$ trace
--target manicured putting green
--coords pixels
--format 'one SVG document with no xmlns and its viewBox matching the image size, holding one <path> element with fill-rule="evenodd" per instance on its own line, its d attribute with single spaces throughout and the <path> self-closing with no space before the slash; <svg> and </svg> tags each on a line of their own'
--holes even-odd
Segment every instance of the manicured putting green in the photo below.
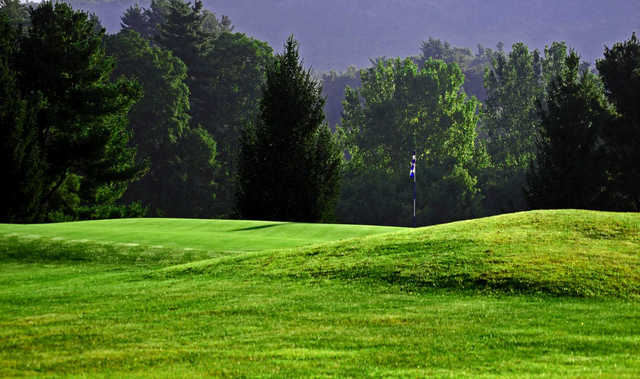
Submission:
<svg viewBox="0 0 640 379">
<path fill-rule="evenodd" d="M 28 236 L 36 238 L 43 238 L 119 244 L 158 246 L 173 248 L 194 249 L 221 251 L 255 251 L 279 248 L 288 248 L 398 231 L 405 228 L 375 226 L 336 224 L 314 224 L 260 221 L 144 218 L 132 219 L 103 220 L 46 224 L 0 224 L 0 235 L 9 235 Z"/>
</svg>

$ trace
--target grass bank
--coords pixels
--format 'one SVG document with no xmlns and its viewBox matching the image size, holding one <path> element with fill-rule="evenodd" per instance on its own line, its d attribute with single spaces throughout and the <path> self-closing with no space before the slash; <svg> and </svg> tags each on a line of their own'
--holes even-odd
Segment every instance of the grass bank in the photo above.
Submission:
<svg viewBox="0 0 640 379">
<path fill-rule="evenodd" d="M 426 290 L 434 288 L 448 288 L 458 290 L 500 291 L 510 293 L 538 293 L 584 297 L 605 297 L 640 298 L 640 214 L 569 210 L 524 212 L 408 230 L 307 247 L 215 258 L 167 268 L 163 272 L 174 274 L 199 272 L 212 274 L 230 269 L 275 277 L 308 277 L 379 282 L 395 285 L 407 290 Z"/>
<path fill-rule="evenodd" d="M 39 377 L 364 377 L 637 377 L 640 370 L 640 303 L 637 296 L 640 215 L 577 211 L 546 211 L 522 213 L 416 229 L 383 230 L 377 235 L 351 235 L 328 242 L 313 240 L 293 249 L 287 244 L 304 232 L 330 241 L 329 233 L 311 230 L 319 225 L 303 225 L 291 239 L 283 238 L 281 247 L 271 239 L 248 241 L 250 233 L 275 232 L 280 226 L 244 230 L 247 242 L 256 248 L 224 249 L 223 233 L 202 239 L 201 244 L 212 249 L 195 249 L 190 237 L 177 238 L 175 247 L 160 243 L 147 233 L 123 235 L 116 233 L 99 242 L 103 229 L 74 231 L 70 223 L 65 238 L 59 228 L 52 232 L 17 229 L 31 226 L 0 225 L 0 377 L 32 376 Z M 238 233 L 231 225 L 227 237 Z"/>
</svg>

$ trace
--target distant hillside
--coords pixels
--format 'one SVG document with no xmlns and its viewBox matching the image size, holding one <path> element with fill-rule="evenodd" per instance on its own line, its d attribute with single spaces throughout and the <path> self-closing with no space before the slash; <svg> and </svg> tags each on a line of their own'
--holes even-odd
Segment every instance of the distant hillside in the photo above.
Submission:
<svg viewBox="0 0 640 379">
<path fill-rule="evenodd" d="M 371 57 L 417 55 L 420 42 L 431 36 L 447 41 L 453 45 L 474 48 L 479 44 L 492 48 L 502 40 L 507 48 L 515 41 L 522 41 L 531 47 L 542 48 L 551 41 L 564 40 L 590 61 L 600 57 L 604 46 L 628 38 L 632 32 L 640 30 L 640 0 L 613 0 L 607 1 L 585 0 L 532 0 L 528 1 L 494 0 L 490 1 L 476 0 L 327 0 L 323 1 L 301 0 L 204 0 L 205 7 L 217 13 L 230 16 L 237 30 L 266 41 L 278 51 L 288 35 L 293 33 L 300 42 L 305 62 L 317 71 L 344 70 L 348 65 L 365 66 Z M 97 13 L 109 31 L 114 32 L 119 28 L 119 15 L 136 0 L 119 0 L 111 2 L 71 0 L 73 6 Z M 149 1 L 139 1 L 144 7 Z"/>
</svg>

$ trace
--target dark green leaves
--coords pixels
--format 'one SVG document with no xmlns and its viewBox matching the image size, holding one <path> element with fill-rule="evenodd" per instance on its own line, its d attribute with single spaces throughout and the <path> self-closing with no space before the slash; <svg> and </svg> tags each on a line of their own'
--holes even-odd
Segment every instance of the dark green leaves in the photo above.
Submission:
<svg viewBox="0 0 640 379">
<path fill-rule="evenodd" d="M 323 110 L 324 102 L 319 83 L 303 68 L 298 55 L 297 43 L 291 36 L 286 42 L 284 54 L 277 55 L 274 63 L 268 67 L 260 108 L 260 114 L 255 124 L 249 124 L 245 130 L 240 165 L 240 193 L 238 199 L 238 209 L 243 217 L 253 219 L 308 221 L 325 221 L 331 219 L 338 191 L 341 155 L 328 128 L 323 124 L 324 118 Z"/>
<path fill-rule="evenodd" d="M 464 78 L 457 65 L 429 59 L 421 69 L 409 59 L 381 60 L 368 69 L 361 71 L 362 87 L 358 90 L 347 89 L 345 96 L 342 130 L 345 145 L 351 158 L 348 162 L 338 216 L 349 222 L 400 225 L 410 225 L 412 210 L 412 188 L 409 181 L 409 163 L 413 149 L 417 151 L 418 222 L 422 224 L 454 219 L 473 211 L 476 178 L 470 172 L 475 154 L 476 100 L 467 98 L 461 88 Z"/>
<path fill-rule="evenodd" d="M 94 204 L 101 201 L 112 202 L 120 196 L 128 181 L 137 176 L 142 168 L 134 163 L 135 149 L 128 147 L 127 113 L 141 95 L 140 87 L 134 82 L 124 81 L 111 82 L 109 78 L 113 68 L 113 61 L 105 56 L 102 40 L 105 30 L 96 30 L 96 23 L 84 13 L 73 11 L 68 5 L 46 2 L 30 10 L 31 23 L 27 34 L 10 34 L 15 48 L 9 51 L 3 50 L 4 69 L 15 72 L 15 81 L 3 82 L 5 88 L 15 87 L 14 115 L 8 115 L 3 127 L 6 134 L 17 138 L 6 161 L 9 172 L 24 172 L 24 176 L 9 181 L 11 186 L 20 186 L 29 190 L 15 189 L 16 193 L 27 192 L 29 198 L 11 205 L 12 210 L 5 210 L 1 217 L 17 221 L 34 221 L 45 220 L 52 214 L 61 211 L 71 218 L 76 217 L 73 206 L 68 206 L 66 198 L 81 203 Z M 110 196 L 97 196 L 108 191 Z M 10 95 L 3 95 L 3 104 Z"/>
</svg>

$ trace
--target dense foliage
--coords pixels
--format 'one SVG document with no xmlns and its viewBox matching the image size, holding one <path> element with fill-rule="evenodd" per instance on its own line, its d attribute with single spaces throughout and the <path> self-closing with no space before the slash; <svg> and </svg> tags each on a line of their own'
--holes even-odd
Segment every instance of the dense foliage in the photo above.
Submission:
<svg viewBox="0 0 640 379">
<path fill-rule="evenodd" d="M 420 45 L 418 54 L 404 59 L 374 58 L 369 67 L 319 75 L 303 69 L 296 42 L 289 39 L 285 53 L 274 57 L 268 44 L 235 31 L 230 19 L 207 10 L 201 1 L 152 0 L 147 7 L 136 4 L 121 12 L 121 32 L 106 36 L 97 16 L 75 11 L 65 4 L 25 5 L 16 0 L 0 0 L 0 152 L 8 195 L 0 199 L 1 220 L 13 222 L 48 221 L 148 215 L 174 217 L 227 218 L 233 217 L 405 225 L 411 224 L 413 188 L 407 169 L 414 150 L 417 157 L 416 185 L 418 225 L 534 208 L 584 208 L 639 211 L 640 207 L 639 135 L 640 45 L 634 33 L 630 39 L 606 48 L 595 72 L 562 42 L 554 42 L 541 52 L 516 42 L 508 52 L 500 42 L 494 50 L 478 46 L 476 52 L 431 37 Z"/>
<path fill-rule="evenodd" d="M 339 218 L 345 221 L 397 225 L 408 225 L 411 219 L 412 191 L 409 180 L 409 162 L 413 151 L 417 151 L 417 184 L 420 194 L 417 204 L 418 225 L 473 216 L 477 203 L 477 180 L 472 171 L 482 160 L 482 150 L 475 145 L 478 101 L 469 99 L 461 89 L 464 78 L 456 63 L 448 64 L 440 60 L 427 60 L 421 69 L 409 59 L 381 60 L 370 68 L 361 72 L 362 88 L 356 89 L 347 88 L 342 125 L 344 144 L 350 158 L 345 171 L 345 181 L 338 211 Z"/>
<path fill-rule="evenodd" d="M 615 199 L 613 209 L 640 211 L 640 147 L 640 42 L 634 33 L 628 41 L 617 43 L 611 48 L 605 48 L 604 57 L 596 63 L 605 87 L 605 93 L 614 106 L 619 116 L 602 135 L 608 155 L 609 170 L 612 181 L 612 186 L 611 190 Z"/>
<path fill-rule="evenodd" d="M 319 82 L 312 77 L 310 71 L 304 69 L 300 61 L 297 43 L 292 36 L 286 42 L 285 49 L 267 69 L 267 76 L 260 105 L 260 113 L 255 123 L 248 124 L 244 134 L 240 170 L 240 188 L 237 206 L 240 213 L 246 219 L 260 219 L 306 221 L 328 221 L 333 219 L 333 211 L 339 191 L 339 178 L 342 160 L 340 151 L 324 119 L 324 103 Z"/>
<path fill-rule="evenodd" d="M 638 148 L 640 141 L 640 127 L 638 115 L 638 91 L 640 87 L 640 45 L 634 33 L 629 40 L 605 49 L 604 58 L 596 63 L 601 77 L 580 69 L 579 60 L 575 52 L 567 58 L 565 69 L 553 78 L 547 101 L 541 104 L 542 130 L 537 159 L 533 162 L 529 177 L 528 200 L 532 207 L 551 208 L 579 208 L 636 211 L 640 210 L 640 176 L 636 162 L 640 159 Z"/>
<path fill-rule="evenodd" d="M 536 158 L 536 141 L 539 135 L 540 121 L 537 104 L 545 101 L 549 78 L 561 70 L 566 54 L 566 46 L 562 43 L 554 43 L 541 54 L 537 50 L 531 51 L 523 43 L 516 43 L 508 54 L 500 49 L 493 56 L 491 63 L 485 72 L 485 87 L 488 95 L 481 112 L 482 122 L 480 126 L 481 132 L 486 141 L 487 150 L 491 159 L 491 169 L 486 172 L 482 183 L 485 209 L 490 213 L 500 213 L 528 209 L 523 189 L 526 184 L 526 174 L 530 165 Z"/>
<path fill-rule="evenodd" d="M 123 202 L 142 201 L 150 208 L 151 215 L 178 217 L 210 216 L 213 189 L 211 185 L 216 167 L 216 144 L 204 130 L 190 126 L 189 103 L 189 90 L 185 82 L 187 69 L 183 62 L 169 51 L 152 45 L 135 31 L 125 30 L 116 35 L 110 36 L 106 39 L 107 52 L 116 59 L 117 67 L 114 73 L 115 77 L 125 76 L 140 81 L 145 95 L 132 109 L 129 115 L 131 131 L 133 135 L 132 142 L 138 149 L 138 159 L 149 163 L 150 169 L 146 176 L 129 186 L 122 199 Z"/>
<path fill-rule="evenodd" d="M 474 55 L 470 49 L 451 46 L 448 42 L 430 37 L 427 41 L 423 41 L 420 47 L 420 55 L 414 59 L 418 65 L 422 66 L 430 59 L 435 59 L 442 60 L 447 63 L 456 63 L 460 68 L 464 74 L 465 80 L 462 87 L 469 96 L 474 96 L 483 102 L 486 98 L 486 93 L 483 80 L 485 69 L 490 63 L 494 53 L 491 49 L 485 48 L 481 45 L 478 45 L 478 51 Z"/>
<path fill-rule="evenodd" d="M 587 71 L 580 72 L 579 57 L 573 51 L 566 59 L 565 67 L 551 82 L 546 102 L 540 105 L 541 122 L 540 133 L 537 143 L 537 155 L 527 176 L 528 182 L 527 196 L 529 204 L 534 208 L 567 208 L 580 209 L 591 208 L 602 209 L 607 208 L 608 163 L 601 137 L 614 115 L 602 91 L 602 87 L 596 75 Z"/>
<path fill-rule="evenodd" d="M 239 154 L 239 139 L 243 126 L 257 115 L 261 84 L 264 79 L 264 68 L 271 59 L 271 48 L 264 43 L 240 33 L 232 33 L 233 27 L 229 19 L 223 15 L 219 20 L 213 13 L 202 8 L 202 2 L 196 1 L 191 5 L 181 0 L 153 0 L 147 10 L 135 5 L 126 11 L 122 18 L 123 30 L 133 30 L 145 37 L 153 44 L 168 50 L 185 63 L 187 70 L 184 80 L 189 90 L 189 112 L 191 129 L 200 131 L 192 136 L 194 143 L 202 145 L 197 140 L 215 141 L 215 168 L 200 164 L 201 160 L 192 162 L 201 168 L 190 167 L 190 182 L 184 187 L 188 191 L 192 184 L 200 186 L 197 198 L 192 199 L 192 204 L 199 204 L 197 213 L 190 215 L 200 217 L 228 217 L 233 215 L 234 200 L 237 189 L 236 177 Z M 178 216 L 189 212 L 190 205 L 185 205 L 185 212 L 167 214 Z"/>
<path fill-rule="evenodd" d="M 126 188 L 126 184 L 140 174 L 143 168 L 134 162 L 135 149 L 128 145 L 127 115 L 131 107 L 140 96 L 140 87 L 134 82 L 122 80 L 111 82 L 109 78 L 114 66 L 113 60 L 105 55 L 103 44 L 104 30 L 94 23 L 85 13 L 73 11 L 68 5 L 47 2 L 29 10 L 30 24 L 24 31 L 2 18 L 2 47 L 0 60 L 1 90 L 2 145 L 3 164 L 9 176 L 5 182 L 10 196 L 2 198 L 1 219 L 8 221 L 36 221 L 76 218 L 81 207 L 114 203 Z"/>
</svg>

